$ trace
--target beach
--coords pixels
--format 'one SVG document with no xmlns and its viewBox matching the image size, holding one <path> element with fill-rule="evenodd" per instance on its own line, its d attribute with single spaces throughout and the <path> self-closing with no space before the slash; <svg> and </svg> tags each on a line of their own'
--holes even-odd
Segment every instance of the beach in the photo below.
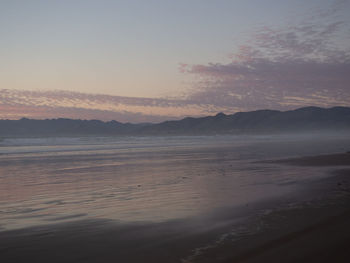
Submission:
<svg viewBox="0 0 350 263">
<path fill-rule="evenodd" d="M 9 218 L 0 233 L 0 248 L 1 262 L 167 262 L 339 262 L 349 262 L 350 254 L 346 249 L 350 239 L 350 210 L 350 165 L 348 153 L 334 153 L 325 155 L 285 158 L 270 158 L 260 161 L 255 159 L 247 162 L 247 167 L 265 165 L 269 171 L 303 171 L 322 172 L 323 176 L 309 176 L 297 183 L 284 179 L 277 184 L 284 189 L 283 194 L 271 195 L 267 198 L 249 199 L 223 206 L 212 207 L 209 212 L 201 209 L 198 213 L 152 221 L 148 220 L 117 220 L 113 218 L 92 216 L 84 216 L 79 214 L 59 218 L 55 216 L 55 221 L 46 220 L 47 224 L 42 223 L 46 215 L 31 211 L 32 220 L 39 219 L 36 224 L 26 223 L 25 227 L 18 227 Z M 169 198 L 169 208 L 177 209 L 177 206 L 171 206 Z M 182 178 L 185 182 L 189 178 Z M 143 181 L 141 188 L 145 185 Z"/>
<path fill-rule="evenodd" d="M 86 1 L 0 0 L 0 263 L 346 263 L 350 261 L 350 0 L 311 1 L 211 0 L 144 1 L 92 0 Z"/>
</svg>

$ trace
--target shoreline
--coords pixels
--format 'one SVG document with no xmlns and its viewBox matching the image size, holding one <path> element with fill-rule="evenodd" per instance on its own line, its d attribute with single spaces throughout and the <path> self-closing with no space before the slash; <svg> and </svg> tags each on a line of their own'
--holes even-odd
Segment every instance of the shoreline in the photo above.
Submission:
<svg viewBox="0 0 350 263">
<path fill-rule="evenodd" d="M 140 223 L 124 224 L 107 220 L 87 220 L 14 230 L 0 232 L 0 248 L 1 262 L 109 262 L 113 261 L 128 262 L 223 262 L 349 262 L 350 256 L 346 248 L 350 241 L 350 191 L 350 169 L 342 167 L 350 165 L 348 161 L 339 163 L 339 156 L 343 156 L 343 160 L 350 160 L 350 154 L 346 153 L 270 161 L 279 164 L 296 165 L 329 166 L 337 168 L 330 177 L 316 179 L 302 186 L 301 190 L 280 200 L 270 200 L 245 209 L 249 211 L 258 211 L 258 215 L 250 216 L 248 221 L 242 222 L 233 216 L 234 212 L 228 211 L 223 215 L 216 215 L 212 218 L 183 219 L 160 223 Z"/>
</svg>

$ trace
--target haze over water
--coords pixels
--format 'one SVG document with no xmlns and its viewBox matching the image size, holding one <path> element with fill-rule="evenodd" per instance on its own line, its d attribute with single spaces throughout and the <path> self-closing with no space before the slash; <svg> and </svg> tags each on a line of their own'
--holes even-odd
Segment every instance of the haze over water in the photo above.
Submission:
<svg viewBox="0 0 350 263">
<path fill-rule="evenodd" d="M 126 137 L 122 138 L 104 137 L 20 139 L 3 139 L 0 143 L 0 230 L 6 230 L 83 219 L 111 219 L 120 222 L 150 221 L 155 222 L 185 218 L 211 213 L 224 208 L 234 210 L 235 208 L 295 191 L 304 180 L 315 179 L 327 174 L 319 168 L 286 166 L 259 162 L 257 161 L 345 151 L 350 148 L 349 138 L 332 135 L 317 137 L 310 135 L 298 136 L 220 136 L 186 137 Z"/>
</svg>

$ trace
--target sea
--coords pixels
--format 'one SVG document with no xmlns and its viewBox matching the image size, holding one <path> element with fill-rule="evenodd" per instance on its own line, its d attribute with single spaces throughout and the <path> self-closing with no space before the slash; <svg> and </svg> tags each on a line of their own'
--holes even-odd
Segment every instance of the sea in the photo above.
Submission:
<svg viewBox="0 0 350 263">
<path fill-rule="evenodd" d="M 184 219 L 212 213 L 220 209 L 233 209 L 252 203 L 279 197 L 295 191 L 305 182 L 328 176 L 327 169 L 317 167 L 295 166 L 272 163 L 268 161 L 305 156 L 346 152 L 350 150 L 350 135 L 342 134 L 300 134 L 296 135 L 274 135 L 204 136 L 100 137 L 96 136 L 80 137 L 5 138 L 0 138 L 0 231 L 2 231 L 88 219 L 107 219 L 119 222 L 162 222 L 171 220 Z"/>
</svg>

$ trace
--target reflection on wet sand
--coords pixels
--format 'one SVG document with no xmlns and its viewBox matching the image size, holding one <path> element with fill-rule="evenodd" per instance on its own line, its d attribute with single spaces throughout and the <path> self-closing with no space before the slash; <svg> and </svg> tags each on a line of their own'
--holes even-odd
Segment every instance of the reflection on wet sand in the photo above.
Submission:
<svg viewBox="0 0 350 263">
<path fill-rule="evenodd" d="M 149 262 L 217 262 L 243 258 L 250 262 L 262 253 L 253 252 L 260 247 L 275 248 L 273 242 L 300 230 L 309 224 L 314 224 L 314 218 L 327 220 L 328 215 L 337 216 L 348 207 L 346 172 L 331 178 L 330 174 L 346 163 L 323 167 L 325 163 L 347 159 L 336 155 L 300 158 L 296 157 L 323 153 L 324 148 L 329 152 L 340 152 L 350 145 L 348 138 L 309 139 L 297 138 L 282 138 L 272 139 L 227 137 L 223 136 L 193 139 L 177 138 L 169 142 L 152 138 L 137 142 L 122 142 L 113 138 L 103 140 L 103 144 L 83 145 L 71 143 L 56 150 L 57 146 L 44 145 L 26 146 L 24 150 L 4 145 L 0 159 L 0 253 L 5 256 L 5 262 L 24 262 L 28 257 L 37 262 L 96 262 L 116 260 L 124 262 L 140 262 L 145 259 Z M 59 257 L 51 257 L 58 246 L 63 252 Z M 340 219 L 335 229 L 341 228 L 344 220 Z M 287 248 L 280 246 L 281 253 Z M 280 262 L 272 258 L 270 262 Z"/>
</svg>

